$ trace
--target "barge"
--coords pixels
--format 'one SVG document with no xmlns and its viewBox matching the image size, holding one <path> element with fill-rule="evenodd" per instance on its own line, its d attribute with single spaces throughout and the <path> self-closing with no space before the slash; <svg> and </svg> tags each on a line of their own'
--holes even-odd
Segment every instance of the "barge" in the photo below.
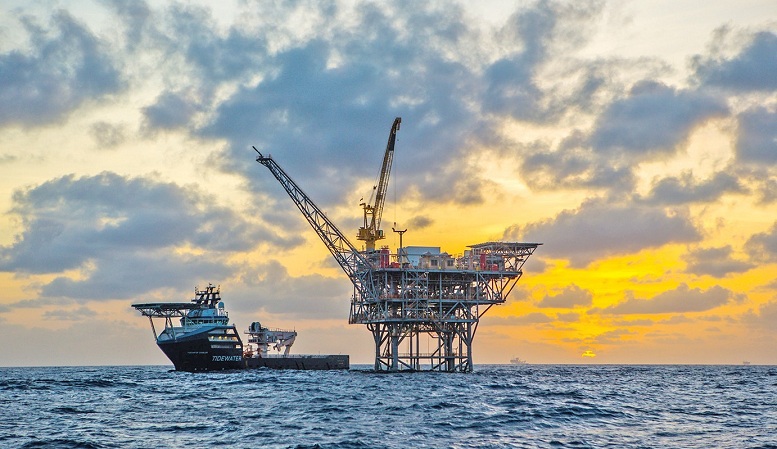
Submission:
<svg viewBox="0 0 777 449">
<path fill-rule="evenodd" d="M 251 369 L 261 368 L 313 370 L 349 369 L 349 355 L 289 355 L 290 349 L 297 336 L 296 331 L 264 328 L 259 322 L 254 322 L 245 333 L 249 335 L 245 346 L 234 324 L 229 324 L 229 317 L 220 295 L 220 289 L 210 284 L 203 290 L 195 289 L 195 297 L 189 302 L 141 303 L 131 305 L 149 319 L 156 343 L 173 364 L 176 370 L 189 372 L 202 371 Z M 158 335 L 153 318 L 164 319 L 164 328 Z M 277 350 L 279 354 L 271 354 L 270 349 Z"/>
</svg>

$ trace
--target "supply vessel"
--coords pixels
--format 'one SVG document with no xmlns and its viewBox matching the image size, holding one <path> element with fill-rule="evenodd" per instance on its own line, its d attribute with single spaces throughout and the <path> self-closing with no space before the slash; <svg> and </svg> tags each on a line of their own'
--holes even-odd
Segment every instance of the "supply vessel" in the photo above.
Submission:
<svg viewBox="0 0 777 449">
<path fill-rule="evenodd" d="M 228 314 L 220 295 L 220 288 L 210 284 L 203 290 L 195 289 L 194 298 L 189 302 L 140 303 L 131 305 L 149 319 L 156 343 L 170 360 L 178 371 L 198 371 L 231 370 L 263 368 L 315 370 L 338 369 L 349 369 L 349 355 L 289 355 L 290 349 L 297 336 L 296 331 L 265 328 L 258 322 L 253 322 L 246 332 L 248 339 L 245 347 L 234 324 L 230 324 Z M 153 318 L 164 319 L 164 328 L 158 335 Z M 279 354 L 271 354 L 270 349 L 276 350 Z M 180 318 L 176 326 L 175 318 Z"/>
</svg>

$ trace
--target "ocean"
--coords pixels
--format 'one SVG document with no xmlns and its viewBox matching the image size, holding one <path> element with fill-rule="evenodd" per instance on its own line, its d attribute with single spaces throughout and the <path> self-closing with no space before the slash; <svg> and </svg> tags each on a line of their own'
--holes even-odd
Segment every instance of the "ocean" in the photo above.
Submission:
<svg viewBox="0 0 777 449">
<path fill-rule="evenodd" d="M 209 373 L 180 373 L 162 366 L 0 368 L 0 448 L 511 448 L 777 448 L 777 366 L 664 366 L 476 365 L 474 373 L 373 373 L 368 366 L 355 366 L 349 371 L 283 371 L 261 370 Z"/>
</svg>

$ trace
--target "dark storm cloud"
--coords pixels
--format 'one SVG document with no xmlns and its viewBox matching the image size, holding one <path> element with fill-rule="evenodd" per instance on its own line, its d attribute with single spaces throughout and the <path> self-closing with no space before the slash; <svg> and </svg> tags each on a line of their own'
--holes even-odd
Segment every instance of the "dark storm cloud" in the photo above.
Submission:
<svg viewBox="0 0 777 449">
<path fill-rule="evenodd" d="M 576 306 L 588 306 L 592 304 L 593 298 L 593 294 L 588 290 L 581 288 L 573 284 L 563 289 L 565 290 L 555 295 L 545 295 L 543 299 L 537 304 L 538 307 L 545 308 L 572 308 Z"/>
<path fill-rule="evenodd" d="M 689 288 L 687 284 L 682 283 L 675 289 L 660 293 L 649 299 L 639 299 L 630 295 L 621 303 L 602 309 L 593 310 L 589 313 L 616 314 L 651 314 L 697 312 L 706 311 L 725 304 L 731 301 L 737 301 L 742 300 L 731 291 L 719 286 L 712 287 L 705 291 L 698 288 Z"/>
<path fill-rule="evenodd" d="M 721 87 L 738 91 L 772 91 L 777 89 L 777 79 L 774 75 L 777 71 L 777 35 L 769 31 L 762 31 L 754 34 L 751 41 L 735 56 L 728 58 L 716 54 L 706 57 L 698 55 L 694 57 L 692 62 L 698 79 L 703 84 Z"/>
<path fill-rule="evenodd" d="M 61 276 L 43 287 L 44 294 L 82 298 L 125 297 L 119 288 L 133 282 L 140 282 L 152 288 L 179 284 L 181 278 L 195 279 L 207 273 L 227 274 L 231 269 L 220 259 L 220 254 L 249 250 L 260 243 L 284 246 L 296 244 L 296 240 L 286 240 L 256 224 L 247 221 L 235 212 L 218 205 L 191 186 L 184 187 L 142 178 L 127 178 L 109 172 L 79 178 L 69 175 L 14 194 L 14 207 L 11 212 L 20 217 L 23 229 L 13 243 L 0 249 L 0 270 L 18 273 L 60 273 L 67 270 L 80 269 L 88 273 L 82 281 Z M 178 254 L 175 249 L 184 246 L 208 252 L 208 257 Z"/>
<path fill-rule="evenodd" d="M 755 107 L 738 114 L 738 131 L 736 145 L 737 160 L 757 164 L 777 165 L 777 112 L 771 111 L 763 107 Z"/>
<path fill-rule="evenodd" d="M 85 27 L 64 11 L 57 11 L 51 16 L 50 25 L 43 27 L 27 16 L 20 19 L 27 33 L 30 44 L 29 51 L 13 50 L 0 56 L 0 125 L 19 124 L 27 126 L 41 125 L 59 120 L 86 101 L 94 101 L 122 89 L 125 83 L 116 64 L 110 56 L 104 44 Z"/>
<path fill-rule="evenodd" d="M 693 203 L 707 203 L 716 201 L 723 195 L 729 193 L 746 193 L 747 191 L 741 184 L 738 178 L 728 173 L 720 172 L 710 178 L 700 182 L 696 180 L 691 172 L 685 172 L 679 177 L 669 177 L 663 178 L 654 183 L 650 192 L 644 200 L 650 203 L 674 205 Z"/>
<path fill-rule="evenodd" d="M 513 227 L 506 230 L 504 238 L 508 240 L 523 240 L 549 243 L 543 246 L 543 255 L 554 258 L 568 259 L 576 267 L 585 266 L 598 259 L 611 256 L 635 253 L 647 248 L 654 248 L 671 243 L 693 242 L 701 239 L 699 232 L 686 214 L 678 212 L 670 213 L 661 208 L 637 204 L 610 203 L 605 200 L 597 199 L 584 202 L 577 210 L 564 210 L 553 219 L 529 224 L 523 228 Z"/>
<path fill-rule="evenodd" d="M 734 273 L 742 273 L 754 267 L 752 263 L 736 260 L 731 257 L 732 250 L 731 245 L 715 248 L 701 248 L 690 252 L 684 256 L 687 266 L 686 271 L 693 274 L 700 275 L 708 275 L 719 278 Z"/>
<path fill-rule="evenodd" d="M 753 261 L 760 261 L 773 262 L 777 261 L 777 221 L 768 232 L 760 233 L 754 235 L 749 238 L 745 244 L 745 248 L 748 252 Z"/>
<path fill-rule="evenodd" d="M 627 97 L 619 99 L 609 104 L 597 121 L 589 142 L 597 152 L 610 153 L 621 153 L 625 155 L 635 156 L 639 159 L 648 158 L 660 154 L 672 154 L 679 143 L 686 139 L 694 127 L 713 117 L 726 115 L 727 111 L 725 103 L 719 99 L 693 90 L 679 90 L 652 80 L 637 82 L 631 89 Z"/>
</svg>

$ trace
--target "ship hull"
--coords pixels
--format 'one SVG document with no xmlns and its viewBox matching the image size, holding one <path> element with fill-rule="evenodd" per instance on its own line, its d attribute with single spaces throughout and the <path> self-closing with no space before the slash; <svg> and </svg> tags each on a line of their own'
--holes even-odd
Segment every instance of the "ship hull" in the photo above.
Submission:
<svg viewBox="0 0 777 449">
<path fill-rule="evenodd" d="M 196 333 L 172 339 L 157 342 L 159 347 L 173 364 L 176 370 L 190 372 L 253 369 L 263 368 L 276 369 L 307 370 L 332 370 L 349 369 L 349 355 L 293 355 L 282 357 L 258 357 L 244 358 L 241 346 L 234 348 L 223 348 L 223 344 L 210 341 L 208 337 L 217 328 L 208 328 Z M 234 329 L 230 327 L 225 329 Z"/>
<path fill-rule="evenodd" d="M 208 328 L 196 333 L 167 340 L 158 340 L 158 346 L 172 362 L 176 370 L 192 372 L 199 371 L 210 371 L 244 369 L 244 364 L 242 350 L 242 344 L 233 345 L 210 341 L 209 336 L 216 332 L 224 331 L 236 333 L 233 326 L 221 328 Z"/>
<path fill-rule="evenodd" d="M 345 370 L 349 369 L 349 355 L 296 355 L 283 357 L 245 358 L 245 369 L 252 369 L 263 368 L 278 369 L 305 370 Z"/>
</svg>

